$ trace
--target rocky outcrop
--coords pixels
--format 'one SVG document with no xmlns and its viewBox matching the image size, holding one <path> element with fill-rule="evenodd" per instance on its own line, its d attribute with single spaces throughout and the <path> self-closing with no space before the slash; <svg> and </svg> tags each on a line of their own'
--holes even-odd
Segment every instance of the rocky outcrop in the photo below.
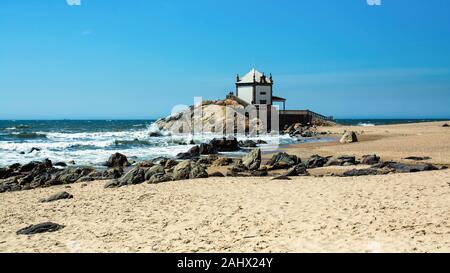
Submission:
<svg viewBox="0 0 450 273">
<path fill-rule="evenodd" d="M 256 126 L 252 128 L 259 130 L 264 130 L 264 123 L 258 122 L 258 119 L 250 120 L 245 115 L 243 110 L 245 107 L 235 100 L 231 99 L 224 99 L 226 100 L 207 101 L 203 101 L 201 105 L 191 106 L 185 110 L 171 115 L 165 118 L 159 119 L 153 124 L 153 128 L 150 134 L 152 135 L 159 136 L 163 134 L 180 134 L 193 133 L 195 126 L 201 126 L 202 132 L 219 133 L 233 133 L 237 129 L 242 128 L 248 131 L 250 126 Z M 232 128 L 233 132 L 226 132 L 228 126 Z M 234 114 L 229 112 L 234 110 Z M 200 113 L 197 115 L 194 113 Z"/>
<path fill-rule="evenodd" d="M 358 142 L 358 139 L 356 133 L 352 131 L 348 131 L 344 133 L 339 142 L 343 144 L 350 143 Z"/>
<path fill-rule="evenodd" d="M 138 166 L 137 166 L 135 167 L 134 167 L 130 170 L 124 175 L 118 179 L 119 186 L 123 186 L 127 185 L 138 184 L 143 183 L 145 180 L 145 169 Z"/>
</svg>

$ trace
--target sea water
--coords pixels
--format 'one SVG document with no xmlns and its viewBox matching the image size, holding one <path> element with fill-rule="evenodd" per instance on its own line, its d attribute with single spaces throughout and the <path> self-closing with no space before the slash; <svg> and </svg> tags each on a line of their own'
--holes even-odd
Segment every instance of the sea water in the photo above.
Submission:
<svg viewBox="0 0 450 273">
<path fill-rule="evenodd" d="M 175 157 L 178 153 L 185 152 L 192 147 L 191 140 L 196 144 L 204 143 L 219 135 L 208 134 L 195 136 L 189 135 L 150 137 L 149 133 L 152 127 L 153 120 L 36 120 L 32 121 L 16 120 L 0 120 L 0 166 L 7 166 L 14 163 L 25 163 L 35 160 L 42 160 L 47 158 L 55 162 L 64 162 L 75 161 L 76 165 L 84 165 L 101 166 L 113 153 L 118 152 L 125 154 L 128 158 L 138 161 L 152 159 L 159 157 Z M 250 139 L 255 140 L 261 139 L 266 141 L 268 146 L 274 146 L 298 142 L 288 136 L 265 136 L 250 137 L 238 136 L 238 140 Z M 228 156 L 237 155 L 240 153 L 235 153 Z M 31 152 L 34 147 L 38 149 Z M 306 139 L 303 141 L 315 141 Z"/>
</svg>

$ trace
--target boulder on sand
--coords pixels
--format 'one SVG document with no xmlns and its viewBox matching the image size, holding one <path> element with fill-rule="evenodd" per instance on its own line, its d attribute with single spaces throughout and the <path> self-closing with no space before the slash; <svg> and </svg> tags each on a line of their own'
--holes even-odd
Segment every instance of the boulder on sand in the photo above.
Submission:
<svg viewBox="0 0 450 273">
<path fill-rule="evenodd" d="M 159 174 L 164 175 L 165 173 L 164 167 L 160 165 L 154 165 L 145 171 L 145 180 L 150 180 L 150 178 L 156 174 Z"/>
<path fill-rule="evenodd" d="M 237 151 L 241 148 L 239 148 L 239 144 L 236 138 L 234 137 L 224 137 L 222 138 L 215 138 L 212 140 L 211 140 L 209 144 L 213 146 L 217 151 L 222 152 L 228 152 Z"/>
<path fill-rule="evenodd" d="M 105 166 L 112 168 L 122 168 L 127 167 L 131 165 L 128 161 L 127 157 L 124 155 L 120 153 L 113 153 L 105 164 Z"/>
<path fill-rule="evenodd" d="M 252 170 L 256 170 L 260 167 L 261 161 L 261 153 L 260 149 L 254 149 L 251 151 L 246 155 L 242 158 L 242 163 L 247 169 Z"/>
<path fill-rule="evenodd" d="M 65 226 L 50 222 L 45 222 L 43 223 L 38 224 L 34 225 L 31 225 L 21 229 L 16 232 L 17 235 L 30 235 L 40 233 L 49 232 L 53 232 L 61 229 Z"/>
<path fill-rule="evenodd" d="M 294 155 L 290 155 L 284 152 L 280 152 L 272 156 L 272 158 L 268 161 L 267 165 L 271 166 L 271 169 L 282 169 L 291 167 L 299 163 L 301 163 L 301 161 L 298 157 Z"/>
<path fill-rule="evenodd" d="M 199 147 L 199 153 L 202 155 L 210 155 L 217 154 L 218 152 L 216 148 L 212 144 L 208 143 L 201 143 Z"/>
<path fill-rule="evenodd" d="M 286 177 L 293 176 L 309 176 L 309 174 L 307 171 L 306 166 L 304 163 L 300 163 L 297 165 L 292 167 L 283 174 L 283 176 L 288 176 Z"/>
<path fill-rule="evenodd" d="M 64 191 L 63 192 L 59 192 L 50 196 L 46 198 L 41 199 L 40 202 L 44 203 L 47 202 L 51 202 L 63 199 L 72 199 L 73 197 L 74 196 Z"/>
<path fill-rule="evenodd" d="M 199 178 L 206 178 L 208 177 L 208 173 L 206 172 L 206 168 L 199 164 L 190 160 L 185 160 L 176 165 L 173 171 L 173 176 L 174 180 L 194 179 Z"/>
<path fill-rule="evenodd" d="M 376 155 L 363 155 L 361 163 L 363 164 L 370 165 L 371 165 L 379 163 L 380 159 L 380 157 Z"/>
<path fill-rule="evenodd" d="M 118 180 L 119 186 L 131 185 L 132 184 L 137 184 L 141 183 L 145 181 L 145 169 L 144 169 L 137 166 L 130 170 L 124 175 L 120 178 Z"/>
<path fill-rule="evenodd" d="M 318 155 L 313 155 L 308 159 L 306 163 L 306 167 L 311 169 L 312 168 L 318 168 L 322 167 L 328 162 L 328 158 L 327 157 L 323 157 Z"/>
<path fill-rule="evenodd" d="M 340 140 L 340 143 L 344 144 L 349 143 L 358 142 L 358 139 L 356 133 L 352 131 L 349 131 L 345 132 Z"/>
</svg>

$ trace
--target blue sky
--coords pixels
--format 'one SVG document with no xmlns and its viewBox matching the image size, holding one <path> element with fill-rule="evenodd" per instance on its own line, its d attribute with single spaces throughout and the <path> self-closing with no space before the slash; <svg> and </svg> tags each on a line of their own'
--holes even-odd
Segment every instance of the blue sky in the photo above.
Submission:
<svg viewBox="0 0 450 273">
<path fill-rule="evenodd" d="M 81 6 L 68 6 L 65 0 L 2 0 L 0 4 L 0 119 L 17 119 L 156 118 L 168 114 L 175 104 L 192 104 L 194 95 L 207 99 L 222 98 L 228 91 L 233 90 L 236 73 L 244 74 L 254 67 L 275 77 L 274 94 L 287 98 L 287 109 L 308 109 L 340 118 L 449 118 L 450 112 L 450 0 L 382 0 L 382 6 L 368 6 L 365 0 L 274 0 L 268 1 L 154 0 L 81 0 Z"/>
</svg>

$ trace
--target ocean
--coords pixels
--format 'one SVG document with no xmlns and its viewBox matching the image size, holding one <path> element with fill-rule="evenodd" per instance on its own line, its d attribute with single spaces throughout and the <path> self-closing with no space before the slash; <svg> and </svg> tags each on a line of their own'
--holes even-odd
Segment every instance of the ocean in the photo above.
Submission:
<svg viewBox="0 0 450 273">
<path fill-rule="evenodd" d="M 191 136 L 193 135 L 150 137 L 149 134 L 153 120 L 36 120 L 32 121 L 18 120 L 0 120 L 0 167 L 18 163 L 24 164 L 34 160 L 42 160 L 47 158 L 55 162 L 66 162 L 75 161 L 76 165 L 85 165 L 101 167 L 111 154 L 118 152 L 124 154 L 130 159 L 139 161 L 153 159 L 159 157 L 175 157 L 178 153 L 185 152 L 194 145 L 190 145 L 191 139 L 196 144 L 205 143 L 218 135 L 211 135 Z M 261 139 L 266 141 L 268 146 L 293 143 L 293 139 L 288 136 L 260 136 L 255 138 L 238 137 L 239 140 L 250 139 L 256 140 Z M 241 154 L 237 152 L 228 155 L 235 156 Z"/>
<path fill-rule="evenodd" d="M 153 120 L 35 120 L 31 121 L 19 120 L 0 120 L 0 166 L 7 166 L 17 162 L 23 164 L 30 161 L 48 158 L 54 162 L 68 162 L 73 160 L 78 165 L 102 166 L 112 153 L 119 152 L 125 154 L 129 158 L 135 160 L 146 160 L 161 157 L 174 157 L 181 152 L 185 152 L 194 145 L 187 144 L 192 140 L 197 144 L 205 142 L 217 136 L 211 135 L 191 136 L 193 135 L 150 137 L 149 134 Z M 371 126 L 387 124 L 431 121 L 433 120 L 384 120 L 363 119 L 359 120 L 336 120 L 340 123 L 351 125 L 362 125 Z M 256 140 L 261 139 L 267 142 L 267 147 L 277 147 L 284 144 L 299 143 L 288 136 L 261 136 L 250 138 L 243 136 L 238 136 L 238 140 L 251 139 Z M 328 141 L 326 137 L 319 140 L 304 139 L 304 141 Z"/>
</svg>

